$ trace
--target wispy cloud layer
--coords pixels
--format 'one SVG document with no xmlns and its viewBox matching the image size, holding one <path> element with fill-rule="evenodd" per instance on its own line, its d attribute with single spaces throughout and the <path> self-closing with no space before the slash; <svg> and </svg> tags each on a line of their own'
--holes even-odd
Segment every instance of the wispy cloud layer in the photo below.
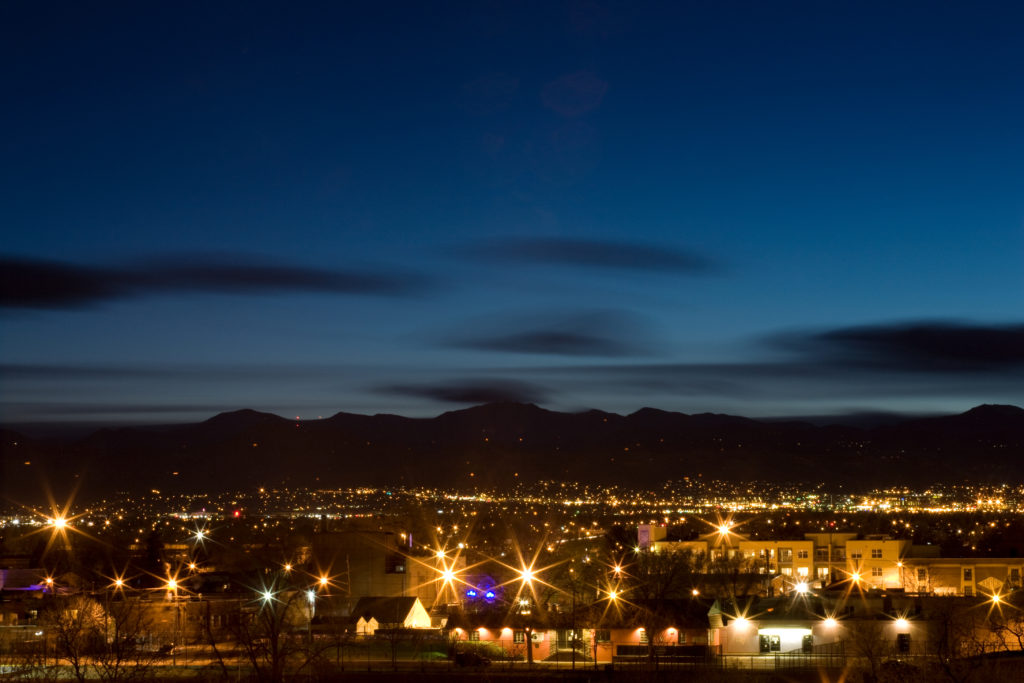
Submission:
<svg viewBox="0 0 1024 683">
<path fill-rule="evenodd" d="M 451 403 L 476 404 L 498 402 L 507 402 L 540 403 L 547 399 L 548 392 L 537 385 L 516 381 L 494 379 L 496 380 L 476 380 L 452 382 L 438 384 L 406 385 L 392 385 L 377 388 L 378 393 L 431 399 Z"/>
<path fill-rule="evenodd" d="M 497 263 L 528 263 L 623 270 L 671 272 L 690 274 L 703 274 L 716 271 L 721 267 L 711 259 L 699 253 L 646 243 L 559 238 L 509 238 L 484 243 L 468 249 L 470 255 Z"/>
<path fill-rule="evenodd" d="M 302 292 L 359 295 L 398 295 L 411 293 L 426 285 L 424 277 L 407 273 L 329 270 L 219 257 L 185 255 L 175 258 L 165 257 L 112 267 L 101 267 L 6 256 L 0 258 L 0 308 L 45 309 L 73 309 L 121 298 L 176 292 L 194 292 L 248 294 L 256 295 L 289 292 Z"/>
<path fill-rule="evenodd" d="M 478 334 L 457 336 L 448 340 L 446 345 L 456 348 L 494 352 L 582 357 L 627 357 L 647 354 L 645 346 L 637 342 L 637 331 L 646 328 L 639 316 L 617 311 L 603 311 L 593 313 L 567 312 L 557 316 L 549 315 L 539 319 L 518 320 L 514 319 L 503 320 L 493 329 Z M 474 325 L 475 329 L 486 324 Z"/>
</svg>

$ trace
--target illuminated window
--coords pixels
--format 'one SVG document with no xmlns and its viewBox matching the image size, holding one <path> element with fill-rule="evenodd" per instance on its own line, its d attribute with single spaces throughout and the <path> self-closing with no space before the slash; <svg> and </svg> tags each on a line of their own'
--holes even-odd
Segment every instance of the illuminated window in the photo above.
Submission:
<svg viewBox="0 0 1024 683">
<path fill-rule="evenodd" d="M 468 641 L 480 641 L 480 633 L 478 629 L 473 629 L 468 632 Z"/>
<path fill-rule="evenodd" d="M 792 562 L 793 558 L 792 549 L 790 548 L 779 548 L 779 562 Z"/>
<path fill-rule="evenodd" d="M 518 630 L 513 632 L 513 642 L 517 644 L 521 644 L 526 642 L 526 634 L 524 630 Z"/>
<path fill-rule="evenodd" d="M 639 634 L 639 642 L 643 644 L 649 643 L 647 633 L 645 629 L 640 629 Z"/>
</svg>

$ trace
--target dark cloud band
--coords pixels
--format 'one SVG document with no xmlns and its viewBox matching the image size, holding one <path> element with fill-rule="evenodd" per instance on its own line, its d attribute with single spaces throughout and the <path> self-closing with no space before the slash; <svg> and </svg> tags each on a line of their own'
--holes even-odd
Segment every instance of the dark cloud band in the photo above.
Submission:
<svg viewBox="0 0 1024 683">
<path fill-rule="evenodd" d="M 168 259 L 120 267 L 106 268 L 11 257 L 0 257 L 0 308 L 43 309 L 72 309 L 116 299 L 168 292 L 193 292 L 251 294 L 264 294 L 300 291 L 305 292 L 359 295 L 398 295 L 411 293 L 425 286 L 424 278 L 412 274 L 329 270 L 263 263 L 242 263 L 226 259 L 186 257 Z"/>
<path fill-rule="evenodd" d="M 878 368 L 895 371 L 961 373 L 982 372 L 1024 367 L 1024 325 L 990 326 L 935 322 L 925 322 L 844 328 L 827 331 L 801 339 L 788 339 L 789 345 L 827 363 Z"/>
<path fill-rule="evenodd" d="M 478 381 L 457 382 L 434 385 L 394 385 L 377 388 L 378 393 L 431 399 L 450 403 L 473 404 L 504 402 L 535 403 L 543 402 L 547 396 L 547 391 L 536 385 L 522 382 L 503 380 L 480 380 Z"/>
<path fill-rule="evenodd" d="M 487 243 L 471 248 L 470 253 L 475 257 L 503 263 L 532 263 L 592 268 L 670 272 L 697 274 L 712 272 L 718 269 L 718 265 L 708 258 L 698 253 L 649 244 L 560 238 L 511 238 Z"/>
</svg>

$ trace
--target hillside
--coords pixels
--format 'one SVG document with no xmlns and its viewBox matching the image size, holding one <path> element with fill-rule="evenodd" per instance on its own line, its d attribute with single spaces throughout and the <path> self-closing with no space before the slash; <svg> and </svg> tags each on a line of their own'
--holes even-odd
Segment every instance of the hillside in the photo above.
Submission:
<svg viewBox="0 0 1024 683">
<path fill-rule="evenodd" d="M 300 422 L 250 410 L 223 413 L 198 424 L 105 428 L 81 438 L 34 439 L 10 430 L 0 431 L 4 495 L 15 500 L 48 482 L 56 488 L 71 481 L 88 498 L 119 491 L 203 491 L 264 485 L 343 487 L 363 485 L 498 486 L 515 480 L 561 479 L 655 487 L 665 480 L 697 475 L 733 480 L 818 481 L 852 486 L 971 481 L 1015 481 L 1024 477 L 1024 410 L 1013 406 L 980 406 L 959 415 L 891 422 L 873 428 L 759 420 L 719 414 L 682 414 L 646 408 L 626 416 L 603 412 L 559 413 L 528 404 L 502 403 L 452 411 L 430 419 L 340 413 L 326 419 Z"/>
</svg>

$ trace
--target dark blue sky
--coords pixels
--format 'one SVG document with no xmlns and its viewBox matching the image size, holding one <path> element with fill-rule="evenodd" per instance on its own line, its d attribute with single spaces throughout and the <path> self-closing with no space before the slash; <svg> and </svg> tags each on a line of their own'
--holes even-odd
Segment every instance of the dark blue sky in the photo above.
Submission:
<svg viewBox="0 0 1024 683">
<path fill-rule="evenodd" d="M 487 400 L 527 400 L 556 409 L 600 408 L 627 413 L 642 407 L 771 415 L 864 411 L 955 412 L 983 402 L 1024 403 L 1024 46 L 1018 35 L 1024 13 L 1016 3 L 535 3 L 244 3 L 8 3 L 0 7 L 2 293 L 0 297 L 0 420 L 189 421 L 243 406 L 310 418 L 342 410 L 427 415 Z"/>
</svg>

